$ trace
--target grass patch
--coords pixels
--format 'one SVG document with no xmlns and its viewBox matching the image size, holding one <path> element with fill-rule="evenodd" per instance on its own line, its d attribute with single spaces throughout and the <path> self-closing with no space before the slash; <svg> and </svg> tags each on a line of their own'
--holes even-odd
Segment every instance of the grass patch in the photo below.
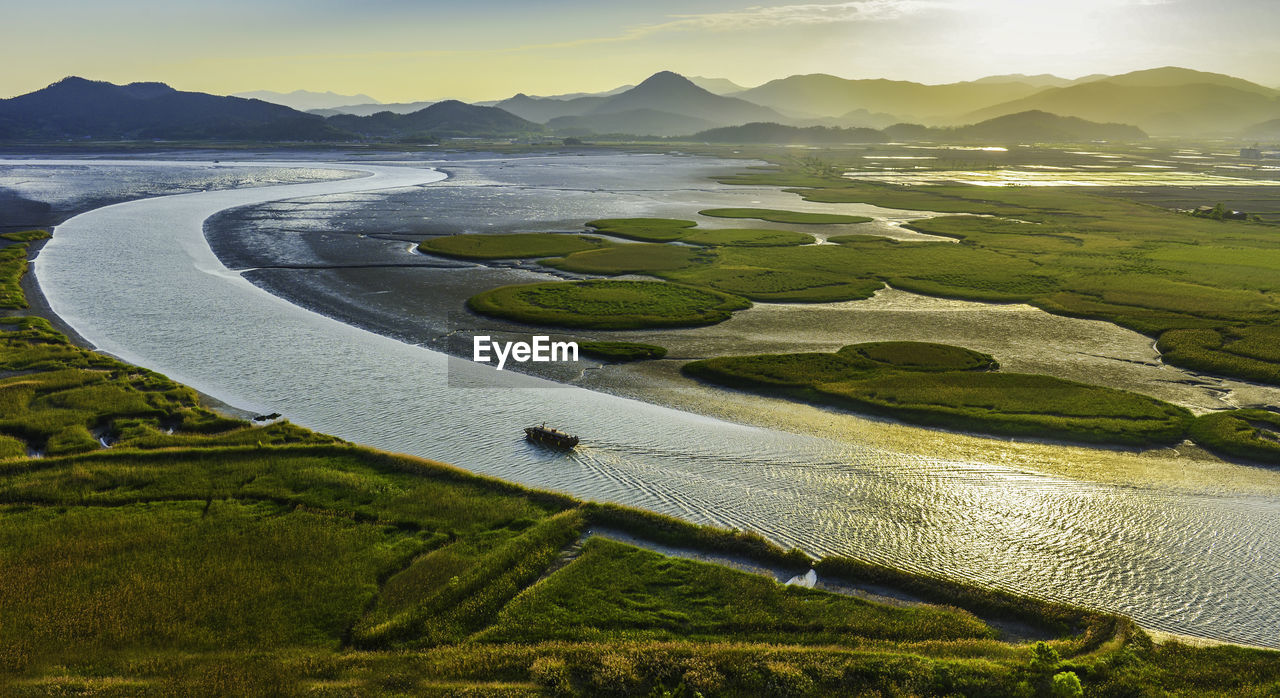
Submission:
<svg viewBox="0 0 1280 698">
<path fill-rule="evenodd" d="M 681 239 L 689 229 L 697 225 L 694 221 L 675 219 L 645 218 L 627 218 L 623 219 L 603 219 L 591 221 L 585 224 L 601 233 L 648 242 L 668 242 Z"/>
<path fill-rule="evenodd" d="M 871 217 L 837 214 L 796 212 L 784 210 L 753 208 L 719 208 L 699 211 L 700 215 L 712 217 L 742 219 L 756 219 L 771 222 L 787 224 L 853 224 L 873 221 Z"/>
<path fill-rule="evenodd" d="M 1280 413 L 1258 409 L 1240 409 L 1201 415 L 1190 425 L 1190 434 L 1195 442 L 1217 453 L 1272 464 L 1280 464 Z"/>
<path fill-rule="evenodd" d="M 626 362 L 642 360 L 659 359 L 665 357 L 668 350 L 664 347 L 656 345 L 643 343 L 598 341 L 584 341 L 577 344 L 584 355 L 615 362 Z"/>
<path fill-rule="evenodd" d="M 634 243 L 575 253 L 567 257 L 542 260 L 542 264 L 559 269 L 581 273 L 606 275 L 639 274 L 657 275 L 709 262 L 712 257 L 708 251 L 687 246 L 647 243 Z"/>
<path fill-rule="evenodd" d="M 710 325 L 728 319 L 733 311 L 749 307 L 750 303 L 742 298 L 712 290 L 661 282 L 637 281 L 590 280 L 505 286 L 478 294 L 468 299 L 468 307 L 479 313 L 530 324 L 599 329 L 636 329 L 641 328 Z"/>
<path fill-rule="evenodd" d="M 61 512 L 50 508 L 8 507 L 0 510 L 0 612 L 7 620 L 0 629 L 3 644 L 42 657 L 75 659 L 118 648 L 195 651 L 236 648 L 269 648 L 280 644 L 336 647 L 346 626 L 358 619 L 361 607 L 376 594 L 378 577 L 421 548 L 422 540 L 396 531 L 305 511 L 283 511 L 271 504 L 196 501 L 79 508 Z M 49 575 L 58 573 L 59 581 L 50 585 Z"/>
<path fill-rule="evenodd" d="M 492 627 L 476 638 L 485 642 L 517 642 L 533 640 L 585 641 L 654 640 L 685 639 L 703 642 L 730 635 L 745 641 L 771 642 L 800 640 L 807 644 L 844 643 L 855 637 L 899 641 L 976 639 L 994 637 L 993 631 L 970 614 L 937 608 L 896 608 L 814 590 L 783 586 L 766 578 L 718 566 L 671 558 L 602 538 L 589 539 L 580 557 L 505 608 Z"/>
<path fill-rule="evenodd" d="M 38 229 L 33 230 L 19 231 L 0 234 L 0 238 L 11 241 L 20 242 L 28 242 L 51 238 L 49 231 Z"/>
<path fill-rule="evenodd" d="M 837 353 L 846 358 L 856 357 L 902 370 L 923 371 L 955 371 L 994 370 L 999 367 L 993 356 L 965 348 L 952 345 L 922 342 L 890 341 L 852 345 L 843 348 Z"/>
<path fill-rule="evenodd" d="M 1193 329 L 1171 330 L 1161 335 L 1157 346 L 1165 362 L 1202 371 L 1223 373 L 1272 384 L 1280 384 L 1280 327 L 1254 326 L 1213 329 Z"/>
<path fill-rule="evenodd" d="M 995 361 L 990 356 L 958 347 L 924 343 L 890 342 L 845 346 L 839 352 L 722 357 L 692 362 L 682 368 L 687 375 L 727 386 L 784 395 L 801 400 L 890 416 L 919 424 L 998 434 L 1048 437 L 1104 443 L 1142 445 L 1174 442 L 1184 437 L 1191 415 L 1185 409 L 1136 393 L 1073 382 L 1042 375 L 994 373 Z"/>
<path fill-rule="evenodd" d="M 517 233 L 513 234 L 460 234 L 433 238 L 423 241 L 418 247 L 419 251 L 430 254 L 467 259 L 497 259 L 559 256 L 587 250 L 599 249 L 611 245 L 607 241 L 593 236 L 546 233 Z"/>
<path fill-rule="evenodd" d="M 28 245 L 24 242 L 0 249 L 0 308 L 20 309 L 28 307 L 27 300 L 20 284 L 21 279 L 28 269 Z"/>
<path fill-rule="evenodd" d="M 769 247 L 804 245 L 813 243 L 815 240 L 811 235 L 785 230 L 755 229 L 695 229 L 681 239 L 685 243 L 706 246 Z"/>
</svg>

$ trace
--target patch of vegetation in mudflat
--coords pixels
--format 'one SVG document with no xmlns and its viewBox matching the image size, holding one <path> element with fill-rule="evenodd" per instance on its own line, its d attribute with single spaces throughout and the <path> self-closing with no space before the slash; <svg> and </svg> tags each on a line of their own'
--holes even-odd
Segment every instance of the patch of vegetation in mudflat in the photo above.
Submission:
<svg viewBox="0 0 1280 698">
<path fill-rule="evenodd" d="M 843 168 L 791 165 L 724 178 L 727 183 L 783 186 L 807 200 L 828 203 L 864 203 L 895 208 L 980 215 L 946 216 L 916 221 L 910 226 L 919 232 L 956 238 L 958 245 L 895 244 L 855 235 L 830 238 L 857 253 L 845 268 L 846 277 L 877 278 L 908 291 L 965 299 L 1027 302 L 1054 313 L 1109 321 L 1160 339 L 1168 362 L 1199 370 L 1275 383 L 1280 382 L 1280 358 L 1264 346 L 1280 325 L 1280 296 L 1274 282 L 1280 272 L 1280 238 L 1275 227 L 1257 222 L 1209 220 L 1068 187 L 990 187 L 949 184 L 905 186 L 847 179 L 833 174 Z M 800 250 L 821 266 L 819 255 L 839 256 L 823 247 Z M 792 264 L 782 258 L 770 268 L 783 268 Z"/>
<path fill-rule="evenodd" d="M 578 343 L 580 349 L 583 354 L 608 361 L 625 362 L 663 358 L 669 352 L 665 347 L 646 343 L 603 341 L 583 341 Z"/>
<path fill-rule="evenodd" d="M 1259 409 L 1242 409 L 1219 412 L 1200 416 L 1191 425 L 1190 434 L 1194 441 L 1210 450 L 1221 454 L 1269 463 L 1280 463 L 1280 413 Z"/>
<path fill-rule="evenodd" d="M 792 231 L 748 228 L 749 229 L 695 229 L 682 238 L 682 242 L 696 245 L 709 246 L 759 247 L 774 247 L 812 244 L 815 240 L 811 235 Z"/>
<path fill-rule="evenodd" d="M 571 253 L 608 247 L 611 243 L 594 236 L 547 233 L 515 233 L 511 234 L 460 234 L 427 239 L 418 246 L 419 251 L 430 254 L 467 259 L 500 259 L 545 257 L 565 255 Z"/>
<path fill-rule="evenodd" d="M 505 286 L 478 294 L 468 299 L 468 307 L 478 313 L 529 324 L 598 329 L 627 329 L 708 325 L 726 320 L 733 311 L 750 307 L 750 302 L 740 297 L 708 289 L 654 281 L 589 280 Z"/>
<path fill-rule="evenodd" d="M 1166 362 L 1203 371 L 1220 372 L 1268 383 L 1280 384 L 1280 327 L 1268 326 L 1250 326 L 1236 328 L 1171 330 L 1161 335 L 1157 347 Z"/>
<path fill-rule="evenodd" d="M 915 423 L 989 433 L 1056 438 L 1105 443 L 1143 445 L 1174 442 L 1184 437 L 1192 415 L 1184 409 L 1140 394 L 1040 375 L 991 372 L 996 365 L 993 357 L 962 348 L 926 343 L 892 342 L 848 346 L 837 352 L 721 357 L 692 362 L 682 368 L 687 375 L 726 386 L 786 395 L 806 401 L 891 416 Z"/>
<path fill-rule="evenodd" d="M 652 243 L 634 243 L 575 253 L 565 257 L 541 260 L 543 265 L 577 273 L 608 275 L 635 274 L 640 273 L 654 276 L 695 265 L 708 264 L 714 255 L 710 251 L 694 247 Z"/>
<path fill-rule="evenodd" d="M 699 215 L 722 218 L 755 219 L 771 222 L 788 224 L 827 225 L 834 224 L 852 224 L 868 222 L 875 220 L 870 217 L 827 213 L 811 213 L 772 209 L 750 208 L 719 208 L 699 211 Z"/>
<path fill-rule="evenodd" d="M 21 279 L 28 269 L 28 245 L 24 242 L 0 249 L 0 308 L 20 309 L 28 307 L 27 300 L 20 284 Z"/>
<path fill-rule="evenodd" d="M 0 234 L 0 238 L 11 241 L 20 242 L 28 242 L 46 239 L 52 237 L 48 231 L 39 229 L 12 232 Z"/>
<path fill-rule="evenodd" d="M 677 219 L 643 218 L 627 218 L 625 219 L 603 219 L 591 221 L 585 225 L 605 234 L 647 242 L 669 242 L 681 239 L 687 233 L 687 229 L 695 227 L 696 223 L 692 221 Z"/>
</svg>

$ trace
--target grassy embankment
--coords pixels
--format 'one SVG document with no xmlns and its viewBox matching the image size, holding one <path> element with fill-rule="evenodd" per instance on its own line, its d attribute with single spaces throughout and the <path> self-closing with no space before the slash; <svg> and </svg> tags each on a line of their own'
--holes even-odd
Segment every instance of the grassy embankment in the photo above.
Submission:
<svg viewBox="0 0 1280 698">
<path fill-rule="evenodd" d="M 1039 375 L 993 372 L 997 362 L 987 355 L 954 346 L 912 342 L 882 342 L 847 346 L 834 353 L 779 354 L 712 358 L 685 364 L 685 374 L 722 385 L 899 418 L 909 422 L 989 433 L 1048 437 L 1113 444 L 1146 445 L 1177 442 L 1185 437 L 1192 415 L 1185 409 L 1134 393 Z"/>
<path fill-rule="evenodd" d="M 822 695 L 872 692 L 921 695 L 1026 696 L 1074 674 L 1095 695 L 1263 695 L 1280 687 L 1280 662 L 1273 653 L 1234 648 L 1155 647 L 1126 620 L 849 560 L 829 559 L 816 563 L 823 576 L 899 587 L 923 599 L 1050 628 L 1062 637 L 1034 648 L 1002 642 L 969 612 L 944 606 L 891 607 L 790 587 L 715 566 L 670 559 L 608 541 L 590 539 L 579 557 L 566 561 L 588 525 L 607 526 L 656 542 L 732 554 L 802 570 L 810 561 L 749 534 L 712 529 L 613 505 L 590 504 L 470 474 L 442 464 L 360 448 L 283 422 L 261 427 L 217 416 L 199 405 L 194 392 L 159 375 L 74 346 L 37 317 L 0 319 L 0 432 L 6 437 L 0 477 L 0 685 L 5 695 L 394 695 L 466 692 L 474 695 L 641 694 L 664 689 L 679 695 Z M 6 282 L 16 282 L 21 265 L 0 268 Z"/>
</svg>

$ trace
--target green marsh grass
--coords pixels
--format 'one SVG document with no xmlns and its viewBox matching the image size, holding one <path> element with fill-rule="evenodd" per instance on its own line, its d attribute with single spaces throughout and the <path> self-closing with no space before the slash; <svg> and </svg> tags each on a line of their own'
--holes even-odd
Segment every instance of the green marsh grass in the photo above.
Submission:
<svg viewBox="0 0 1280 698">
<path fill-rule="evenodd" d="M 800 400 L 895 417 L 920 424 L 998 434 L 1046 437 L 1116 444 L 1145 445 L 1174 442 L 1184 437 L 1192 416 L 1185 409 L 1136 393 L 1038 375 L 990 372 L 997 365 L 993 357 L 959 347 L 915 342 L 889 342 L 847 346 L 837 352 L 720 357 L 687 363 L 682 370 L 692 377 L 740 389 L 781 393 Z"/>
<path fill-rule="evenodd" d="M 502 287 L 481 293 L 468 299 L 468 307 L 479 313 L 530 324 L 593 329 L 626 329 L 707 325 L 728 319 L 732 311 L 749 307 L 750 303 L 742 298 L 712 290 L 654 281 L 589 280 L 585 281 L 542 283 Z"/>
<path fill-rule="evenodd" d="M 587 226 L 605 234 L 647 242 L 668 242 L 680 239 L 687 233 L 687 229 L 697 226 L 694 221 L 675 219 L 643 218 L 628 218 L 624 219 L 603 219 L 586 222 Z"/>
<path fill-rule="evenodd" d="M 992 629 L 967 613 L 937 608 L 897 608 L 815 590 L 783 586 L 767 578 L 709 564 L 671 558 L 606 539 L 591 538 L 578 558 L 504 609 L 494 624 L 477 639 L 488 642 L 547 640 L 594 642 L 645 639 L 711 640 L 730 635 L 742 641 L 773 642 L 783 641 L 822 644 L 847 642 L 856 637 L 898 641 L 977 639 L 994 637 Z"/>
<path fill-rule="evenodd" d="M 868 222 L 875 220 L 870 217 L 827 213 L 811 213 L 771 209 L 749 208 L 718 208 L 699 211 L 699 215 L 722 218 L 755 219 L 771 222 L 787 224 L 816 224 L 820 225 L 841 224 L 852 224 Z"/>
<path fill-rule="evenodd" d="M 499 259 L 561 256 L 576 252 L 607 247 L 610 243 L 598 237 L 549 233 L 516 233 L 512 234 L 462 234 L 431 238 L 418 245 L 419 252 L 466 259 Z"/>
<path fill-rule="evenodd" d="M 31 230 L 12 232 L 0 234 L 0 238 L 11 241 L 20 242 L 28 242 L 50 238 L 51 236 L 47 230 L 34 229 L 36 230 Z"/>
<path fill-rule="evenodd" d="M 762 247 L 774 247 L 812 244 L 815 240 L 811 235 L 792 231 L 748 228 L 746 229 L 695 229 L 681 239 L 685 243 L 706 246 Z"/>
<path fill-rule="evenodd" d="M 603 341 L 583 341 L 578 343 L 580 350 L 585 355 L 609 361 L 625 362 L 642 360 L 659 359 L 665 357 L 668 350 L 664 347 L 652 344 L 629 342 Z"/>
<path fill-rule="evenodd" d="M 27 300 L 20 284 L 21 279 L 28 269 L 28 245 L 24 243 L 18 243 L 0 249 L 0 308 L 18 309 L 27 307 Z"/>
<path fill-rule="evenodd" d="M 1280 413 L 1261 409 L 1236 409 L 1207 414 L 1197 417 L 1190 427 L 1190 435 L 1195 442 L 1216 453 L 1265 463 L 1280 464 Z"/>
</svg>

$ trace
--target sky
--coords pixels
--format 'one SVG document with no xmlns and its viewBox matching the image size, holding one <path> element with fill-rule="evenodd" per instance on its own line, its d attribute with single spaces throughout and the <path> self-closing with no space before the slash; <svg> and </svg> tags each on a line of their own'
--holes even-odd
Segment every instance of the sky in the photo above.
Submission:
<svg viewBox="0 0 1280 698">
<path fill-rule="evenodd" d="M 1007 73 L 1053 73 L 1067 78 L 1172 65 L 1230 74 L 1280 88 L 1280 3 L 1276 0 L 856 0 L 789 3 L 733 0 L 647 0 L 643 2 L 570 0 L 228 0 L 192 2 L 185 0 L 0 0 L 0 98 L 26 93 L 71 75 L 114 82 L 162 81 L 181 89 L 225 94 L 254 90 L 308 90 L 366 94 L 382 101 L 499 99 L 520 92 L 538 95 L 604 90 L 638 82 L 658 70 L 729 79 L 748 87 L 788 75 L 821 72 L 849 78 L 887 78 L 939 84 Z"/>
</svg>

